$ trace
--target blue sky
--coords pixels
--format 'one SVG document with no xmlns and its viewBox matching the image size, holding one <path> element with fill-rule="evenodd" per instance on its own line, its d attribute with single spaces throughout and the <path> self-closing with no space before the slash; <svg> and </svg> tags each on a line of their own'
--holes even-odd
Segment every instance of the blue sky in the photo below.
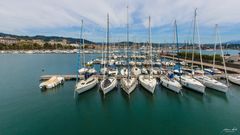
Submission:
<svg viewBox="0 0 240 135">
<path fill-rule="evenodd" d="M 240 1 L 236 0 L 127 0 L 48 0 L 1 0 L 0 3 L 0 32 L 22 35 L 43 35 L 56 36 L 79 37 L 81 20 L 84 20 L 85 37 L 90 40 L 101 42 L 105 40 L 106 18 L 108 12 L 110 15 L 110 21 L 111 41 L 126 40 L 126 5 L 129 4 L 130 39 L 133 41 L 146 41 L 148 36 L 147 29 L 148 16 L 151 16 L 152 22 L 152 41 L 161 43 L 166 42 L 171 42 L 173 39 L 173 21 L 176 19 L 178 23 L 179 31 L 179 40 L 182 42 L 189 39 L 190 35 L 191 25 L 195 8 L 198 8 L 198 20 L 201 39 L 203 43 L 213 42 L 214 25 L 219 23 L 221 36 L 223 41 L 236 40 L 240 40 L 240 8 L 239 10 Z"/>
</svg>

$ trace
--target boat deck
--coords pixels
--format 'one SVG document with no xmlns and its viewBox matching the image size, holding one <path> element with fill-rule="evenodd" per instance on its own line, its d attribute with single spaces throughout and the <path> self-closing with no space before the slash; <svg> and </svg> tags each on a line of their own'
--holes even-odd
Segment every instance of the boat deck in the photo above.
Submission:
<svg viewBox="0 0 240 135">
<path fill-rule="evenodd" d="M 41 76 L 40 77 L 40 81 L 44 81 L 49 79 L 54 76 L 58 76 L 65 77 L 63 78 L 67 81 L 76 80 L 77 76 L 75 75 L 43 75 Z M 218 79 L 224 79 L 225 77 L 225 75 L 223 74 L 219 74 L 217 75 L 213 75 L 213 78 Z M 96 74 L 98 75 L 93 75 L 99 78 L 99 80 L 102 80 L 104 75 Z M 125 77 L 127 76 L 120 75 L 116 75 L 117 79 L 119 80 L 124 77 Z M 161 75 L 160 74 L 158 75 L 153 75 L 154 78 L 160 79 Z M 82 79 L 85 77 L 82 75 L 78 75 L 79 80 L 80 79 Z M 236 76 L 240 74 L 238 74 L 229 74 L 227 75 Z"/>
</svg>

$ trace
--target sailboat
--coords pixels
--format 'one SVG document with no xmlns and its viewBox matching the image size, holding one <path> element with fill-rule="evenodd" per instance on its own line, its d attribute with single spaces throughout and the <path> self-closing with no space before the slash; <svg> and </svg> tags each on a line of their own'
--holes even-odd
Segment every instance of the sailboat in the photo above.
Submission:
<svg viewBox="0 0 240 135">
<path fill-rule="evenodd" d="M 115 76 L 112 76 L 108 74 L 106 76 L 105 72 L 104 75 L 103 79 L 100 84 L 101 90 L 102 90 L 104 95 L 111 91 L 112 90 L 117 86 L 117 80 Z M 109 14 L 107 14 L 107 64 L 104 64 L 104 68 L 106 65 L 108 70 L 109 65 Z"/>
<path fill-rule="evenodd" d="M 97 77 L 90 74 L 90 76 L 88 73 L 84 73 L 84 79 L 79 81 L 76 85 L 75 91 L 79 94 L 80 94 L 91 89 L 96 86 L 98 82 L 98 78 Z M 83 32 L 83 22 L 82 20 L 81 34 L 81 38 L 83 41 L 83 47 L 84 45 L 84 40 L 82 32 Z M 80 46 L 79 48 L 79 53 L 80 51 Z M 77 76 L 77 80 L 78 82 L 78 78 Z M 79 54 L 80 56 L 80 53 Z"/>
<path fill-rule="evenodd" d="M 160 77 L 161 83 L 163 86 L 177 93 L 181 93 L 180 92 L 182 88 L 181 84 L 174 78 L 174 74 L 173 73 L 169 73 L 166 75 L 164 75 Z M 178 43 L 178 39 L 177 30 L 177 26 L 176 19 L 174 23 L 175 28 L 174 35 L 174 41 L 176 38 L 176 42 L 178 50 L 179 52 Z M 180 68 L 179 69 L 180 71 Z"/>
<path fill-rule="evenodd" d="M 216 80 L 211 77 L 206 76 L 203 74 L 201 75 L 194 75 L 194 78 L 201 82 L 203 84 L 207 87 L 218 91 L 226 93 L 228 90 L 228 86 L 224 84 L 223 83 Z M 221 51 L 222 51 L 222 47 L 218 31 L 218 25 L 215 26 L 216 37 L 215 41 L 216 43 L 218 39 L 220 41 L 220 45 Z M 198 44 L 199 44 L 200 54 L 201 66 L 203 70 L 202 57 L 201 52 L 200 39 Z M 225 73 L 226 79 L 227 77 L 226 73 L 226 69 L 225 62 L 223 52 L 222 52 L 223 63 L 224 65 Z M 196 15 L 196 10 L 195 12 L 195 17 Z M 199 33 L 198 30 L 197 32 Z M 198 29 L 198 26 L 197 27 Z"/>
<path fill-rule="evenodd" d="M 93 60 L 89 61 L 90 62 L 85 63 L 85 49 L 84 51 L 85 45 L 84 41 L 83 39 L 83 43 L 82 56 L 82 63 L 83 67 L 82 68 L 78 70 L 78 73 L 81 75 L 87 73 L 92 74 L 96 74 L 97 72 L 93 66 L 92 68 L 93 64 Z"/>
<path fill-rule="evenodd" d="M 205 86 L 199 81 L 192 77 L 194 76 L 187 74 L 182 74 L 184 75 L 176 76 L 175 77 L 181 84 L 183 86 L 190 89 L 200 93 L 205 93 Z M 196 11 L 195 9 L 194 19 L 194 23 L 193 38 L 193 44 L 194 42 L 195 35 L 196 17 Z M 192 57 L 192 61 L 194 61 L 194 47 L 193 45 L 193 50 L 192 55 L 193 55 Z M 193 70 L 193 62 L 192 64 L 192 70 L 190 72 L 194 71 Z"/>
<path fill-rule="evenodd" d="M 240 76 L 235 76 L 229 75 L 228 77 L 229 81 L 235 84 L 236 84 L 240 85 Z"/>
<path fill-rule="evenodd" d="M 121 79 L 120 83 L 123 90 L 128 94 L 130 94 L 136 87 L 138 83 L 137 78 L 137 77 L 130 76 L 130 72 L 129 68 L 130 70 L 129 55 L 129 49 L 128 51 L 129 47 L 129 30 L 128 15 L 128 5 L 127 8 L 127 62 L 128 70 L 127 68 L 128 74 L 127 72 L 127 77 L 125 77 L 121 78 Z"/>
<path fill-rule="evenodd" d="M 167 74 L 169 75 L 164 75 L 160 77 L 161 83 L 163 86 L 177 93 L 180 93 L 182 88 L 181 84 L 176 80 L 175 79 L 173 76 L 175 75 L 172 73 Z"/>
<path fill-rule="evenodd" d="M 218 74 L 222 74 L 222 73 L 219 69 L 215 68 L 215 63 L 216 51 L 217 43 L 215 40 L 214 48 L 213 52 L 214 50 L 213 61 L 213 67 L 211 68 L 205 68 L 204 70 L 206 73 L 210 73 L 211 75 Z M 217 39 L 217 36 L 216 37 Z"/>
<path fill-rule="evenodd" d="M 152 72 L 150 72 L 149 75 L 140 75 L 139 77 L 139 81 L 142 86 L 148 91 L 152 93 L 154 93 L 155 89 L 157 83 L 156 78 L 153 77 Z M 151 19 L 149 15 L 149 44 L 150 50 L 149 48 L 150 52 L 150 58 L 147 59 L 150 59 L 151 69 L 151 70 L 153 69 L 152 64 L 152 51 L 151 36 Z"/>
</svg>

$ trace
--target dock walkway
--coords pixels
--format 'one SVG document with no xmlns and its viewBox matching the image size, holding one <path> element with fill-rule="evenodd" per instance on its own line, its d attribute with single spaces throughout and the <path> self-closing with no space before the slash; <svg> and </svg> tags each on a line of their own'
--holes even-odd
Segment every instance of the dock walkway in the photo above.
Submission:
<svg viewBox="0 0 240 135">
<path fill-rule="evenodd" d="M 236 73 L 240 74 L 240 69 L 230 67 L 226 67 L 227 71 L 227 72 Z M 207 63 L 203 62 L 203 66 L 208 67 L 213 67 L 213 64 L 209 63 Z M 224 66 L 220 65 L 215 65 L 215 68 L 222 70 L 224 70 Z M 193 61 L 193 64 L 200 65 L 201 65 L 201 62 L 197 61 Z M 161 56 L 166 58 L 169 59 L 173 59 L 173 57 L 169 56 Z M 192 60 L 186 60 L 187 63 L 192 63 Z M 180 61 L 185 61 L 185 59 L 179 58 Z M 177 60 L 176 56 L 175 58 L 174 56 L 174 60 Z"/>
</svg>

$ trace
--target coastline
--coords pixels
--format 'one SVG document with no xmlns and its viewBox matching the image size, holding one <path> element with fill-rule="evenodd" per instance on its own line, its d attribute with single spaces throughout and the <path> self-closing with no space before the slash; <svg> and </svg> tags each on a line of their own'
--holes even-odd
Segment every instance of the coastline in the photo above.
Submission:
<svg viewBox="0 0 240 135">
<path fill-rule="evenodd" d="M 75 50 L 12 50 L 0 51 L 0 54 L 73 54 L 78 53 L 78 50 L 74 49 Z M 94 53 L 98 54 L 96 53 L 102 53 L 101 51 L 97 50 L 87 50 L 83 53 L 89 54 Z M 82 53 L 81 51 L 80 53 Z"/>
</svg>

